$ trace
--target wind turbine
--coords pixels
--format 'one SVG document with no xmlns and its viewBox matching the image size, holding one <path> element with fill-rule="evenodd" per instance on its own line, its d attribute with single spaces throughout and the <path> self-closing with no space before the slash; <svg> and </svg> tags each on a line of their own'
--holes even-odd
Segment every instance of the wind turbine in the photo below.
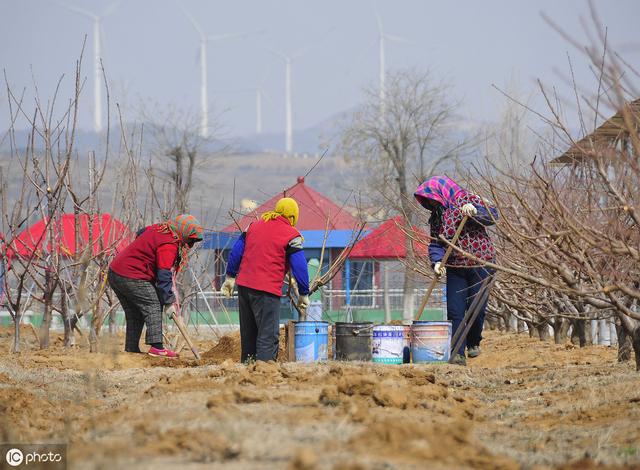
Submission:
<svg viewBox="0 0 640 470">
<path fill-rule="evenodd" d="M 285 62 L 285 152 L 288 154 L 292 153 L 293 149 L 292 99 L 292 62 L 300 58 L 306 54 L 307 50 L 303 51 L 291 56 L 279 51 L 271 49 L 267 50 Z"/>
<path fill-rule="evenodd" d="M 101 35 L 103 34 L 102 27 L 102 20 L 111 14 L 122 0 L 120 0 L 110 4 L 101 15 L 97 15 L 89 11 L 79 7 L 59 2 L 56 3 L 69 11 L 73 12 L 93 21 L 93 42 L 94 76 L 94 131 L 99 134 L 102 130 L 102 80 L 101 82 L 102 70 L 101 62 L 102 56 L 102 52 Z"/>
<path fill-rule="evenodd" d="M 216 35 L 207 35 L 200 25 L 195 19 L 187 10 L 183 8 L 183 12 L 189 20 L 199 36 L 200 42 L 200 52 L 199 56 L 201 77 L 200 94 L 201 119 L 200 122 L 200 135 L 205 138 L 209 136 L 208 117 L 208 99 L 207 76 L 207 44 L 210 42 L 215 42 L 230 39 L 245 38 L 253 34 L 259 34 L 263 31 L 251 32 L 228 33 Z"/>
<path fill-rule="evenodd" d="M 312 46 L 307 46 L 307 47 L 292 55 L 288 55 L 281 51 L 269 48 L 266 48 L 269 52 L 283 60 L 285 64 L 285 150 L 287 154 L 291 153 L 293 149 L 292 98 L 292 63 L 307 54 Z M 321 41 L 335 28 L 331 28 L 317 41 Z"/>
<path fill-rule="evenodd" d="M 376 5 L 374 3 L 374 10 L 377 22 L 378 28 L 379 58 L 379 98 L 381 114 L 383 116 L 385 109 L 385 99 L 386 95 L 385 90 L 385 79 L 386 75 L 385 60 L 385 41 L 387 40 L 398 43 L 411 44 L 411 41 L 399 36 L 391 35 L 384 32 L 383 23 Z"/>
</svg>

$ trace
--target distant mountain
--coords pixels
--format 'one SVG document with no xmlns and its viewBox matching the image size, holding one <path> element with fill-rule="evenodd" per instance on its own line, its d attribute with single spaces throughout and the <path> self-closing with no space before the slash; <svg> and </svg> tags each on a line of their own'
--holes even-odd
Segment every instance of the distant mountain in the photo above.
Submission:
<svg viewBox="0 0 640 470">
<path fill-rule="evenodd" d="M 213 153 L 224 148 L 229 153 L 285 153 L 285 136 L 283 132 L 257 135 L 256 134 L 227 138 L 217 141 L 213 141 L 203 148 L 204 153 Z M 333 130 L 333 125 L 340 115 L 336 115 L 309 128 L 300 130 L 294 130 L 293 138 L 294 146 L 294 153 L 303 154 L 311 154 L 322 153 L 322 147 Z M 75 149 L 80 156 L 94 150 L 98 156 L 104 152 L 106 143 L 106 133 L 98 134 L 94 131 L 76 130 L 75 139 Z M 18 149 L 25 150 L 30 139 L 30 130 L 17 130 L 15 134 L 15 142 Z M 112 127 L 109 137 L 109 143 L 112 150 L 120 146 L 121 131 L 119 127 Z M 0 153 L 8 153 L 10 146 L 10 138 L 2 132 L 0 136 Z M 144 136 L 143 145 L 148 149 L 153 143 L 151 133 L 147 131 Z M 135 128 L 137 137 L 135 142 L 128 142 L 129 146 L 139 144 L 139 132 L 142 126 L 136 123 Z M 126 134 L 129 139 L 134 128 L 132 124 Z M 42 148 L 41 139 L 36 139 L 36 148 Z M 59 136 L 64 143 L 64 135 Z M 150 125 L 144 127 L 150 130 Z"/>
</svg>

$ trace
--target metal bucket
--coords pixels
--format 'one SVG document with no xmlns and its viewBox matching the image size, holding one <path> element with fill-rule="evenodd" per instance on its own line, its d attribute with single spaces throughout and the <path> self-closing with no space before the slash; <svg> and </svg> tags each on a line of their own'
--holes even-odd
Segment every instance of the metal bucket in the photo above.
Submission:
<svg viewBox="0 0 640 470">
<path fill-rule="evenodd" d="M 405 340 L 404 339 L 404 326 L 390 325 L 373 326 L 372 349 L 372 356 L 373 362 L 391 364 L 403 364 Z"/>
<path fill-rule="evenodd" d="M 328 358 L 327 353 L 328 349 L 328 323 L 317 321 L 301 321 L 295 323 L 295 338 L 294 342 L 295 352 L 295 358 L 297 362 L 309 362 L 326 361 Z"/>
<path fill-rule="evenodd" d="M 367 322 L 350 323 L 342 322 L 337 322 L 335 325 L 335 356 L 336 360 L 351 361 L 372 361 L 372 338 L 373 322 Z"/>
<path fill-rule="evenodd" d="M 411 327 L 411 354 L 414 363 L 447 363 L 450 357 L 451 337 L 452 325 L 450 321 L 414 321 Z"/>
</svg>

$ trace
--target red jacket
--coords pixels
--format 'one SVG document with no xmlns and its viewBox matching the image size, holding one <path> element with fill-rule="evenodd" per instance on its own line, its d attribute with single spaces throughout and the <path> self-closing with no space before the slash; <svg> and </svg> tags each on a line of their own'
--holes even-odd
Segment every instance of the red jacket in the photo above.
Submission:
<svg viewBox="0 0 640 470">
<path fill-rule="evenodd" d="M 301 236 L 297 229 L 291 226 L 288 220 L 281 216 L 269 221 L 259 220 L 252 223 L 247 230 L 246 235 L 244 252 L 236 281 L 238 285 L 262 291 L 281 296 L 283 282 L 287 268 L 286 250 L 290 241 L 295 238 Z"/>
<path fill-rule="evenodd" d="M 148 227 L 130 244 L 114 258 L 110 265 L 110 269 L 120 276 L 133 279 L 156 281 L 158 270 L 171 270 L 176 262 L 178 251 L 178 241 L 169 233 L 162 233 L 158 231 L 158 225 L 153 225 Z"/>
</svg>

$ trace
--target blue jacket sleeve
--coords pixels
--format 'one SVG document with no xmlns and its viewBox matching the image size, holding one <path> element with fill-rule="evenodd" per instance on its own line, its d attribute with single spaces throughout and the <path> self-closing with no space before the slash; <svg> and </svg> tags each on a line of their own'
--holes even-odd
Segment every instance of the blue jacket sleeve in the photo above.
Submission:
<svg viewBox="0 0 640 470">
<path fill-rule="evenodd" d="M 288 261 L 293 275 L 298 285 L 298 290 L 300 295 L 309 295 L 309 280 L 307 262 L 303 251 L 299 250 L 289 254 Z"/>
<path fill-rule="evenodd" d="M 236 277 L 238 273 L 242 259 L 244 253 L 246 233 L 244 231 L 235 243 L 229 255 L 227 266 L 226 275 L 232 277 Z"/>
<path fill-rule="evenodd" d="M 163 305 L 171 304 L 175 302 L 175 298 L 174 294 L 172 290 L 172 274 L 171 270 L 163 269 L 157 269 L 156 287 L 159 294 L 160 300 Z"/>
<path fill-rule="evenodd" d="M 440 261 L 444 258 L 445 251 L 444 247 L 440 243 L 440 242 L 435 239 L 430 242 L 428 248 L 429 258 L 433 266 L 435 263 Z"/>
<path fill-rule="evenodd" d="M 429 243 L 428 250 L 429 258 L 432 266 L 443 259 L 445 251 L 444 247 L 439 240 L 438 236 L 442 222 L 442 214 L 437 214 L 432 212 L 432 214 L 429 220 L 431 242 Z"/>
</svg>

